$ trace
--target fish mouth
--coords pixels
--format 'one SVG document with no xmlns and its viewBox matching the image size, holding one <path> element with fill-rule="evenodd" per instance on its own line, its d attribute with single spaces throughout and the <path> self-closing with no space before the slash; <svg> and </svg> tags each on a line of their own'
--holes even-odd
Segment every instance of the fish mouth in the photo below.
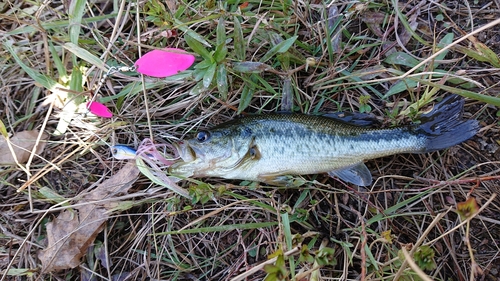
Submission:
<svg viewBox="0 0 500 281">
<path fill-rule="evenodd" d="M 188 142 L 182 141 L 181 142 L 173 144 L 179 154 L 179 157 L 185 162 L 191 162 L 197 159 L 200 154 L 201 153 L 196 153 L 196 150 L 187 143 Z"/>
</svg>

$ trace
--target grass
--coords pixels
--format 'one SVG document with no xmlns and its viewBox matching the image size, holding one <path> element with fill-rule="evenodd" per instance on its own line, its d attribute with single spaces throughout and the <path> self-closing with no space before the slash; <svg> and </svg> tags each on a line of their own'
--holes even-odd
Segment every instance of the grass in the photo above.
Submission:
<svg viewBox="0 0 500 281">
<path fill-rule="evenodd" d="M 133 280 L 148 279 L 181 280 L 497 280 L 500 276 L 500 210 L 498 164 L 500 100 L 498 94 L 500 38 L 495 2 L 479 1 L 464 4 L 424 2 L 276 1 L 193 1 L 95 2 L 80 0 L 61 4 L 12 1 L 0 5 L 2 24 L 1 69 L 2 103 L 0 118 L 9 133 L 35 129 L 52 134 L 41 156 L 36 156 L 25 165 L 4 167 L 0 174 L 0 279 Z M 207 178 L 183 181 L 178 184 L 191 193 L 191 200 L 159 186 L 142 175 L 125 194 L 119 194 L 103 228 L 87 248 L 77 267 L 56 271 L 44 271 L 36 252 L 47 247 L 48 225 L 63 209 L 71 210 L 87 203 L 80 198 L 122 168 L 125 162 L 110 158 L 109 144 L 128 144 L 136 147 L 146 137 L 158 143 L 169 143 L 242 114 L 264 113 L 288 110 L 313 114 L 339 111 L 372 112 L 384 127 L 409 124 L 436 101 L 452 92 L 467 97 L 465 117 L 479 120 L 483 128 L 473 139 L 444 151 L 420 155 L 398 155 L 367 162 L 376 181 L 368 188 L 350 187 L 325 175 L 304 176 L 306 184 L 299 188 L 275 188 L 255 183 Z M 167 47 L 183 48 L 197 57 L 195 65 L 185 72 L 163 79 L 141 76 L 134 72 L 116 72 L 99 85 L 110 67 L 130 66 L 149 50 Z M 114 119 L 102 119 L 86 115 L 85 103 L 94 95 L 114 111 Z"/>
</svg>

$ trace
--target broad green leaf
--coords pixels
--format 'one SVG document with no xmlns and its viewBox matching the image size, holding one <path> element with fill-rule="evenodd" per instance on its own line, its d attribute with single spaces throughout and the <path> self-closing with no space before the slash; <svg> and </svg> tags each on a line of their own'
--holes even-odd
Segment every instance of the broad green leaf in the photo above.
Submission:
<svg viewBox="0 0 500 281">
<path fill-rule="evenodd" d="M 197 81 L 201 81 L 203 78 L 207 70 L 212 64 L 211 63 L 208 67 L 201 69 L 195 69 L 192 74 L 194 80 Z"/>
<path fill-rule="evenodd" d="M 272 67 L 264 63 L 258 62 L 236 62 L 232 64 L 232 69 L 237 72 L 246 73 L 260 73 L 268 70 Z"/>
<path fill-rule="evenodd" d="M 217 78 L 217 86 L 219 93 L 220 97 L 223 101 L 227 101 L 228 89 L 228 83 L 226 66 L 224 64 L 220 64 L 217 68 L 217 74 L 216 72 Z"/>
<path fill-rule="evenodd" d="M 388 92 L 382 97 L 382 99 L 386 99 L 391 96 L 398 93 L 402 92 L 406 90 L 415 88 L 418 84 L 416 81 L 406 78 L 404 79 L 399 81 L 392 85 Z"/>
<path fill-rule="evenodd" d="M 449 45 L 453 42 L 454 36 L 454 34 L 450 32 L 451 33 L 447 33 L 440 41 L 437 45 L 440 49 L 441 49 Z M 445 51 L 437 56 L 436 56 L 435 60 L 443 60 L 449 52 L 449 49 Z M 439 65 L 438 64 L 434 64 L 435 68 Z M 438 51 L 440 50 L 435 50 Z"/>
<path fill-rule="evenodd" d="M 213 56 L 214 60 L 218 63 L 220 63 L 225 59 L 228 52 L 228 50 L 225 43 L 221 43 L 223 44 L 218 45 L 215 51 Z"/>
<path fill-rule="evenodd" d="M 225 21 L 223 17 L 220 17 L 219 20 L 216 31 L 216 42 L 217 46 L 221 45 L 222 44 L 226 44 L 226 34 Z"/>
<path fill-rule="evenodd" d="M 420 63 L 418 60 L 406 53 L 402 52 L 396 52 L 391 54 L 383 61 L 389 64 L 400 65 L 406 66 L 412 68 Z M 419 68 L 422 69 L 423 67 Z"/>
<path fill-rule="evenodd" d="M 237 16 L 233 16 L 234 28 L 234 32 L 233 36 L 234 38 L 233 42 L 234 42 L 235 55 L 237 60 L 241 61 L 245 60 L 246 54 L 245 45 L 243 35 L 242 28 Z"/>
<path fill-rule="evenodd" d="M 254 89 L 251 89 L 249 85 L 245 84 L 245 85 L 242 91 L 237 113 L 240 114 L 249 106 L 252 100 L 254 93 Z"/>
<path fill-rule="evenodd" d="M 263 63 L 267 61 L 278 53 L 283 53 L 287 51 L 291 47 L 298 37 L 299 36 L 294 36 L 290 38 L 285 40 L 274 46 L 260 59 L 260 62 L 264 62 Z"/>
<path fill-rule="evenodd" d="M 205 71 L 205 73 L 203 77 L 203 84 L 204 88 L 209 88 L 211 84 L 214 77 L 216 71 L 217 65 L 218 64 L 214 63 Z"/>
<path fill-rule="evenodd" d="M 210 53 L 200 42 L 196 40 L 190 35 L 186 34 L 185 36 L 185 40 L 189 47 L 196 53 L 202 56 L 205 60 L 212 61 L 213 59 Z"/>
<path fill-rule="evenodd" d="M 189 36 L 196 41 L 206 46 L 207 47 L 211 47 L 211 44 L 206 41 L 203 37 L 194 31 L 188 28 L 185 23 L 182 22 L 177 19 L 174 19 L 176 26 L 176 28 L 180 29 L 181 31 L 185 32 L 186 35 L 184 36 Z"/>
</svg>

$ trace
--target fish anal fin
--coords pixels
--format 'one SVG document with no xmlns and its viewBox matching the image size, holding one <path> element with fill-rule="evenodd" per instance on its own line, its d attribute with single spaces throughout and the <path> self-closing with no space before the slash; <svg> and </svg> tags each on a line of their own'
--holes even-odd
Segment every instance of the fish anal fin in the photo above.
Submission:
<svg viewBox="0 0 500 281">
<path fill-rule="evenodd" d="M 260 175 L 259 177 L 259 181 L 265 183 L 269 185 L 277 186 L 290 187 L 297 187 L 302 185 L 306 182 L 302 178 L 293 176 L 292 175 L 274 174 L 266 174 L 264 175 Z"/>
<path fill-rule="evenodd" d="M 371 185 L 372 181 L 372 177 L 371 173 L 364 163 L 359 163 L 344 168 L 331 171 L 328 174 L 333 177 L 334 176 L 339 178 L 347 182 L 352 183 L 359 186 L 367 186 Z"/>
</svg>

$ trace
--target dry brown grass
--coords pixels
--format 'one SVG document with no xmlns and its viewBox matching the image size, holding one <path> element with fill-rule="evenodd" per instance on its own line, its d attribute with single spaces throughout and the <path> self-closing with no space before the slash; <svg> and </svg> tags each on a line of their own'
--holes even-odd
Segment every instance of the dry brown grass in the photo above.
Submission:
<svg viewBox="0 0 500 281">
<path fill-rule="evenodd" d="M 225 101 L 214 85 L 198 94 L 191 94 L 197 82 L 191 77 L 174 81 L 140 77 L 132 73 L 119 73 L 106 80 L 97 93 L 116 115 L 111 119 L 93 118 L 78 110 L 64 135 L 51 137 L 43 153 L 27 167 L 4 167 L 0 173 L 0 272 L 2 280 L 232 280 L 238 276 L 247 280 L 262 280 L 266 275 L 264 264 L 274 252 L 276 258 L 266 270 L 284 269 L 283 280 L 421 280 L 427 276 L 434 280 L 500 280 L 500 229 L 499 132 L 498 107 L 485 103 L 485 98 L 498 98 L 500 76 L 499 67 L 493 59 L 487 59 L 487 50 L 500 55 L 499 24 L 476 34 L 472 32 L 498 18 L 500 3 L 487 1 L 442 3 L 418 1 L 380 3 L 301 1 L 249 1 L 249 7 L 238 1 L 152 1 L 126 2 L 116 8 L 111 1 L 43 2 L 10 1 L 0 4 L 2 24 L 0 118 L 9 133 L 35 129 L 53 133 L 60 120 L 65 102 L 87 98 L 109 66 L 131 66 L 135 60 L 150 49 L 172 46 L 190 50 L 183 37 L 187 29 L 214 43 L 219 15 L 225 16 L 228 41 L 228 95 Z M 128 144 L 136 147 L 146 137 L 161 143 L 183 138 L 200 128 L 208 127 L 235 118 L 246 86 L 254 91 L 245 113 L 279 112 L 288 78 L 293 96 L 293 110 L 308 113 L 335 111 L 370 111 L 382 121 L 382 126 L 410 123 L 425 106 L 410 110 L 418 101 L 425 102 L 447 94 L 441 84 L 467 97 L 465 117 L 480 120 L 483 129 L 473 139 L 447 150 L 423 155 L 399 155 L 367 162 L 376 180 L 368 189 L 355 189 L 324 175 L 307 176 L 308 183 L 301 188 L 281 189 L 245 182 L 210 179 L 181 183 L 207 202 L 189 201 L 140 177 L 118 203 L 119 211 L 114 211 L 77 268 L 44 273 L 36 252 L 46 247 L 47 226 L 62 210 L 55 205 L 68 198 L 66 209 L 80 203 L 79 196 L 118 171 L 125 164 L 110 157 L 108 144 Z M 287 53 L 275 55 L 267 62 L 274 70 L 252 75 L 231 71 L 231 64 L 238 61 L 239 50 L 234 41 L 234 18 L 243 9 L 240 19 L 245 42 L 244 60 L 257 62 L 279 41 L 296 34 L 298 38 Z M 67 20 L 77 17 L 68 15 L 73 5 L 81 5 L 84 21 L 71 26 L 80 26 L 78 46 L 99 58 L 99 62 L 86 61 L 66 43 L 73 40 Z M 421 273 L 405 261 L 405 250 L 410 258 L 423 245 L 431 246 L 435 254 L 436 268 Z M 433 76 L 418 76 L 419 81 L 404 79 L 413 65 L 391 63 L 386 59 L 392 52 L 401 52 L 425 64 L 408 75 L 432 72 Z M 7 41 L 27 68 L 51 78 L 68 89 L 49 91 L 34 80 L 8 50 Z M 471 197 L 475 198 L 482 210 L 464 221 L 456 212 L 457 204 Z M 443 47 L 437 44 L 449 33 L 454 34 L 453 42 L 468 37 L 449 48 L 446 56 L 437 61 L 426 60 Z M 320 248 L 335 250 L 323 266 L 317 261 Z M 405 81 L 408 87 L 390 96 L 384 96 L 399 81 Z M 459 85 L 437 73 L 438 69 L 462 79 Z M 342 18 L 326 19 L 332 5 L 337 7 Z M 304 244 L 316 260 L 298 261 L 305 256 Z M 83 71 L 82 84 L 76 82 L 76 67 Z M 415 26 L 415 37 L 404 25 Z M 315 63 L 305 67 L 307 58 L 314 58 Z M 275 261 L 287 257 L 283 266 Z M 339 41 L 331 40 L 340 31 Z"/>
</svg>

